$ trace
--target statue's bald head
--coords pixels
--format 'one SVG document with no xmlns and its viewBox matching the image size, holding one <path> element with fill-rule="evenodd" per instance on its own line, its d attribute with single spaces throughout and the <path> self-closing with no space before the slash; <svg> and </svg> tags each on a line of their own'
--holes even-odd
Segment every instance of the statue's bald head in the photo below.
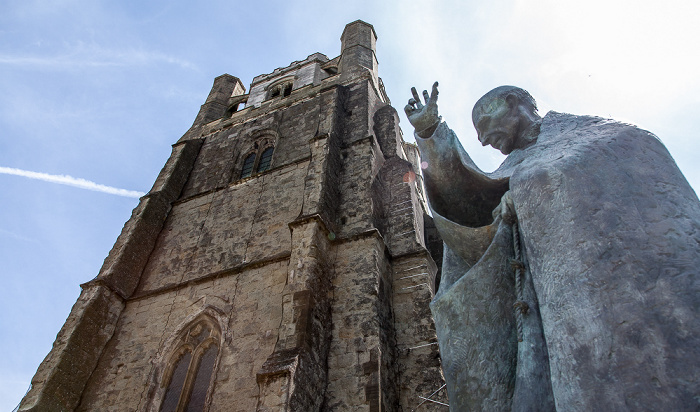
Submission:
<svg viewBox="0 0 700 412">
<path fill-rule="evenodd" d="M 536 102 L 528 92 L 520 88 L 512 86 L 502 86 L 492 90 L 478 100 L 472 112 L 472 119 L 477 132 L 477 136 L 482 145 L 490 145 L 505 154 L 509 154 L 516 149 L 524 148 L 535 141 L 539 132 L 540 117 L 537 113 Z"/>
<path fill-rule="evenodd" d="M 523 105 L 535 115 L 537 112 L 537 105 L 535 99 L 525 90 L 519 87 L 506 85 L 495 88 L 488 92 L 477 101 L 472 112 L 472 119 L 476 124 L 476 119 L 478 115 L 489 111 L 489 107 L 494 101 L 502 99 L 504 102 L 510 94 L 515 96 L 520 102 Z"/>
</svg>

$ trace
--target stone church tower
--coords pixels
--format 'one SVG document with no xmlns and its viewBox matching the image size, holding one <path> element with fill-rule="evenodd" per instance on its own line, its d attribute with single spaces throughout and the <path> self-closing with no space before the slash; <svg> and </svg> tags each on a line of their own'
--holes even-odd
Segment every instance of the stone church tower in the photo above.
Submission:
<svg viewBox="0 0 700 412">
<path fill-rule="evenodd" d="M 96 278 L 82 285 L 82 292 L 19 408 L 23 411 L 377 411 L 447 410 L 442 378 L 434 328 L 428 305 L 433 295 L 441 246 L 426 214 L 417 149 L 403 141 L 396 110 L 390 105 L 377 70 L 374 28 L 362 20 L 348 24 L 341 37 L 341 54 L 332 60 L 318 53 L 253 79 L 248 93 L 238 77 L 219 75 L 192 126 L 178 142 L 150 192 L 141 199 Z"/>
</svg>

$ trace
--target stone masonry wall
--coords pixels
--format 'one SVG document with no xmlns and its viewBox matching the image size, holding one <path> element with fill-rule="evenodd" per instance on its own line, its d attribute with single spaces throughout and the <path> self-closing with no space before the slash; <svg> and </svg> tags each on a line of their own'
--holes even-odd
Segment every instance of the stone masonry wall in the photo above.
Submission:
<svg viewBox="0 0 700 412">
<path fill-rule="evenodd" d="M 320 98 L 316 97 L 270 111 L 240 123 L 215 131 L 206 137 L 206 144 L 202 147 L 189 179 L 182 194 L 183 199 L 216 189 L 223 188 L 239 179 L 242 160 L 254 147 L 260 136 L 269 137 L 275 147 L 273 167 L 279 167 L 299 161 L 309 156 L 308 140 L 316 135 L 319 120 L 317 116 L 307 116 L 308 113 L 319 113 Z"/>
<path fill-rule="evenodd" d="M 223 189 L 174 205 L 142 276 L 137 295 L 194 279 L 268 257 L 290 253 L 291 239 L 287 224 L 295 219 L 301 212 L 303 180 L 308 161 L 272 170 L 265 174 L 251 178 Z"/>
<path fill-rule="evenodd" d="M 423 252 L 405 256 L 394 260 L 393 269 L 393 289 L 392 304 L 395 315 L 395 326 L 398 357 L 401 404 L 404 410 L 414 410 L 422 403 L 421 410 L 445 411 L 445 407 L 428 401 L 424 402 L 420 396 L 427 397 L 437 391 L 431 399 L 447 403 L 447 393 L 444 387 L 444 380 L 441 373 L 439 353 L 434 323 L 430 314 L 429 304 L 434 294 L 433 290 L 434 278 L 437 268 L 427 252 Z"/>
<path fill-rule="evenodd" d="M 328 361 L 329 380 L 324 404 L 327 410 L 365 410 L 369 411 L 396 410 L 397 404 L 396 399 L 386 399 L 382 403 L 380 387 L 381 383 L 390 385 L 387 378 L 393 377 L 391 373 L 381 366 L 381 360 L 387 349 L 382 340 L 382 327 L 385 323 L 384 317 L 392 318 L 383 288 L 390 287 L 386 280 L 387 264 L 383 244 L 376 231 L 345 241 L 336 248 L 333 289 L 333 311 L 331 348 Z"/>
<path fill-rule="evenodd" d="M 211 411 L 254 411 L 258 395 L 255 374 L 274 347 L 281 318 L 281 294 L 286 278 L 287 260 L 281 260 L 257 267 L 246 268 L 237 273 L 226 274 L 197 283 L 172 289 L 166 292 L 129 301 L 121 317 L 115 333 L 89 382 L 78 411 L 108 410 L 143 411 L 152 406 L 149 394 L 163 379 L 157 375 L 159 361 L 170 354 L 160 352 L 165 341 L 191 319 L 207 308 L 213 308 L 221 313 L 225 323 L 221 325 L 224 341 L 221 346 L 215 380 L 216 389 L 211 406 Z"/>
</svg>

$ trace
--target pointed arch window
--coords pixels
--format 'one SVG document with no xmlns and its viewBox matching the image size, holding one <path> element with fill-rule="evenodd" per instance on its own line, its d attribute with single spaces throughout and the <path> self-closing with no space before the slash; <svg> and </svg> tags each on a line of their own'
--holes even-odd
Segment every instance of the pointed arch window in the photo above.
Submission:
<svg viewBox="0 0 700 412">
<path fill-rule="evenodd" d="M 255 152 L 249 154 L 244 158 L 239 178 L 242 179 L 264 172 L 271 168 L 274 151 L 274 146 L 267 145 L 265 146 L 256 144 L 256 147 L 264 147 L 264 150 L 258 150 Z"/>
<path fill-rule="evenodd" d="M 167 387 L 160 408 L 160 412 L 198 412 L 206 410 L 208 398 L 210 394 L 219 349 L 220 333 L 212 323 L 206 320 L 200 320 L 184 331 L 180 339 L 180 344 L 171 357 L 163 377 L 163 387 Z"/>
<path fill-rule="evenodd" d="M 274 151 L 274 147 L 267 147 L 262 153 L 259 160 L 258 165 L 256 172 L 259 173 L 267 170 L 270 168 L 272 157 Z"/>
<path fill-rule="evenodd" d="M 294 76 L 287 76 L 283 78 L 276 81 L 272 84 L 267 87 L 267 99 L 272 99 L 282 97 L 282 98 L 290 96 L 294 87 L 293 88 L 294 80 Z"/>
<path fill-rule="evenodd" d="M 245 178 L 251 176 L 252 174 L 256 158 L 256 153 L 251 153 L 245 158 L 241 172 L 241 174 L 240 179 Z"/>
</svg>

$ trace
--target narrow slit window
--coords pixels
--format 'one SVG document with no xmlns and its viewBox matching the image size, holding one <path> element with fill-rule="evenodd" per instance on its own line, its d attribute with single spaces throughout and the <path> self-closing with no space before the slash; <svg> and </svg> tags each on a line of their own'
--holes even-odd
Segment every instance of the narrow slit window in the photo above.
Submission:
<svg viewBox="0 0 700 412">
<path fill-rule="evenodd" d="M 258 167 L 256 172 L 263 172 L 269 169 L 271 164 L 272 157 L 274 149 L 273 147 L 269 147 L 263 151 L 259 162 Z"/>
<path fill-rule="evenodd" d="M 251 153 L 245 158 L 241 172 L 241 179 L 244 178 L 251 176 L 254 167 L 255 161 L 256 156 L 255 153 Z"/>
</svg>

